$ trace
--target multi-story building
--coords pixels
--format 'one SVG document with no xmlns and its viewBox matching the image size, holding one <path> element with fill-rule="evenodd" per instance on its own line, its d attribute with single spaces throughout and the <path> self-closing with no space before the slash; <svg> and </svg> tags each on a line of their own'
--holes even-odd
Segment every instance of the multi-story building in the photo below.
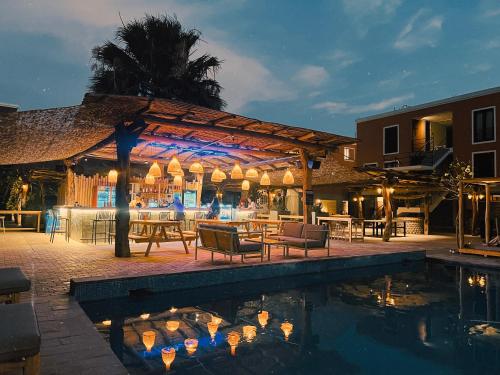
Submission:
<svg viewBox="0 0 500 375">
<path fill-rule="evenodd" d="M 447 164 L 452 158 L 471 163 L 474 177 L 495 177 L 500 175 L 500 165 L 496 162 L 499 145 L 497 138 L 497 121 L 496 112 L 500 105 L 500 87 L 489 89 L 400 109 L 363 118 L 357 120 L 357 137 L 361 142 L 357 152 L 358 165 L 370 165 L 401 170 L 431 170 Z"/>
</svg>

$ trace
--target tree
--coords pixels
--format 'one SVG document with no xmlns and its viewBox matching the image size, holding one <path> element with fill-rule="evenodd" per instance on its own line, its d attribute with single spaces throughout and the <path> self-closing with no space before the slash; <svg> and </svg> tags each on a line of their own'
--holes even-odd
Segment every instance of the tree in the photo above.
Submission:
<svg viewBox="0 0 500 375">
<path fill-rule="evenodd" d="M 93 93 L 147 96 L 179 100 L 219 110 L 225 106 L 225 102 L 220 98 L 221 87 L 215 79 L 215 75 L 220 68 L 222 61 L 206 53 L 194 59 L 195 47 L 200 41 L 201 33 L 195 29 L 185 30 L 175 17 L 146 15 L 143 19 L 130 21 L 117 29 L 116 36 L 117 43 L 108 41 L 92 50 L 93 65 L 90 89 Z"/>
</svg>

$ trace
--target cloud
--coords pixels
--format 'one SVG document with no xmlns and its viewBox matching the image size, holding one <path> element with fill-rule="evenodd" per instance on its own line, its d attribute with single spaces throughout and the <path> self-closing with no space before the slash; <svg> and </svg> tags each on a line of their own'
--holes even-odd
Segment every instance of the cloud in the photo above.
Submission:
<svg viewBox="0 0 500 375">
<path fill-rule="evenodd" d="M 344 11 L 352 20 L 360 37 L 364 37 L 371 28 L 377 25 L 387 23 L 396 12 L 397 8 L 401 5 L 402 0 L 343 0 L 342 2 Z"/>
<path fill-rule="evenodd" d="M 310 87 L 318 87 L 325 83 L 329 78 L 329 74 L 324 67 L 320 66 L 312 65 L 306 65 L 299 70 L 294 76 L 294 80 L 298 82 L 302 85 Z"/>
<path fill-rule="evenodd" d="M 483 15 L 488 18 L 491 17 L 496 17 L 500 15 L 500 8 L 496 8 L 498 9 L 490 9 L 485 11 Z"/>
<path fill-rule="evenodd" d="M 398 104 L 401 105 L 404 101 L 414 98 L 414 93 L 405 95 L 394 97 L 371 103 L 358 105 L 353 104 L 349 104 L 345 102 L 341 102 L 329 101 L 315 104 L 312 108 L 320 110 L 325 110 L 331 114 L 359 114 L 369 112 L 379 112 L 394 106 Z"/>
<path fill-rule="evenodd" d="M 489 63 L 480 63 L 476 64 L 465 64 L 464 66 L 468 71 L 469 74 L 473 74 L 484 73 L 491 70 L 494 67 Z"/>
<path fill-rule="evenodd" d="M 0 14 L 0 31 L 5 31 L 37 35 L 41 34 L 53 36 L 60 42 L 63 57 L 75 64 L 89 65 L 91 48 L 107 39 L 113 39 L 116 28 L 121 25 L 119 12 L 125 22 L 135 18 L 143 17 L 145 13 L 154 14 L 175 14 L 186 28 L 196 28 L 203 31 L 202 39 L 206 41 L 198 46 L 198 51 L 214 55 L 224 60 L 222 68 L 216 77 L 224 88 L 222 95 L 228 103 L 227 109 L 231 111 L 241 111 L 249 102 L 273 100 L 287 100 L 293 97 L 294 91 L 278 79 L 274 75 L 259 59 L 237 49 L 227 37 L 223 30 L 210 28 L 210 17 L 219 15 L 224 11 L 229 11 L 241 5 L 241 1 L 218 0 L 211 2 L 200 1 L 187 4 L 178 0 L 149 0 L 145 6 L 144 2 L 116 0 L 87 0 L 83 1 L 49 0 L 26 1 L 20 0 L 2 0 L 2 10 Z"/>
<path fill-rule="evenodd" d="M 396 88 L 400 86 L 401 82 L 412 75 L 413 75 L 413 72 L 409 71 L 403 69 L 402 71 L 394 75 L 393 77 L 382 80 L 378 82 L 378 86 L 380 87 L 387 88 Z"/>
<path fill-rule="evenodd" d="M 342 69 L 347 67 L 362 60 L 361 58 L 355 55 L 352 52 L 343 50 L 337 49 L 326 58 L 333 62 L 333 67 L 338 69 Z"/>
<path fill-rule="evenodd" d="M 426 46 L 431 47 L 435 47 L 442 29 L 443 17 L 432 15 L 431 11 L 427 9 L 419 9 L 410 19 L 397 38 L 394 44 L 395 48 L 400 50 L 409 51 Z"/>
<path fill-rule="evenodd" d="M 485 43 L 483 48 L 486 49 L 493 49 L 500 48 L 500 39 L 494 39 L 487 42 Z"/>
</svg>

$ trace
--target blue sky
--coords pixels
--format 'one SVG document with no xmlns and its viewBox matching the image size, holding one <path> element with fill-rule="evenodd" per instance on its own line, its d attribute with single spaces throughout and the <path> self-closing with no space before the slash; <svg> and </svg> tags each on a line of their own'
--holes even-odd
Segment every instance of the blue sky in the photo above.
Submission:
<svg viewBox="0 0 500 375">
<path fill-rule="evenodd" d="M 176 14 L 185 27 L 202 30 L 204 42 L 198 49 L 223 58 L 224 64 L 218 78 L 224 87 L 223 97 L 228 103 L 227 110 L 257 118 L 354 136 L 356 118 L 397 108 L 500 85 L 500 72 L 496 66 L 500 58 L 500 1 L 484 0 L 473 1 L 347 0 L 310 1 L 222 0 L 192 2 L 177 0 L 31 0 L 1 0 L 0 8 L 0 102 L 19 104 L 22 110 L 79 104 L 86 89 L 90 72 L 90 48 L 112 37 L 120 22 L 118 11 L 124 20 L 141 17 L 146 12 Z"/>
</svg>

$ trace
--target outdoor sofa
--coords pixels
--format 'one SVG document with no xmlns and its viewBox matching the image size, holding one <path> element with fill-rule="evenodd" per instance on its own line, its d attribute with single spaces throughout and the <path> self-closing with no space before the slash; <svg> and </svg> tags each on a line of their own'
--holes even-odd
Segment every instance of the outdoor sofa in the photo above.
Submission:
<svg viewBox="0 0 500 375">
<path fill-rule="evenodd" d="M 282 224 L 280 234 L 271 237 L 287 242 L 289 246 L 291 246 L 304 249 L 306 258 L 308 255 L 308 251 L 312 249 L 323 248 L 327 247 L 328 256 L 330 255 L 329 236 L 329 229 L 327 225 L 304 224 L 297 222 L 286 222 Z"/>
<path fill-rule="evenodd" d="M 235 226 L 203 224 L 197 226 L 197 236 L 200 241 L 196 241 L 195 252 L 195 258 L 197 260 L 198 250 L 205 250 L 211 252 L 211 261 L 214 262 L 214 253 L 219 253 L 224 255 L 224 257 L 229 256 L 229 262 L 232 263 L 233 256 L 240 256 L 243 263 L 245 258 L 250 258 L 249 255 L 254 254 L 254 257 L 260 256 L 262 262 L 264 258 L 264 246 L 263 242 L 257 242 L 245 240 L 240 238 L 240 234 Z M 245 232 L 245 235 L 260 235 L 261 240 L 263 237 L 263 231 L 253 231 L 251 232 Z"/>
<path fill-rule="evenodd" d="M 0 268 L 0 302 L 9 303 L 19 303 L 19 297 L 21 292 L 29 291 L 31 284 L 30 280 L 23 273 L 20 268 L 16 267 L 9 268 Z"/>
</svg>

